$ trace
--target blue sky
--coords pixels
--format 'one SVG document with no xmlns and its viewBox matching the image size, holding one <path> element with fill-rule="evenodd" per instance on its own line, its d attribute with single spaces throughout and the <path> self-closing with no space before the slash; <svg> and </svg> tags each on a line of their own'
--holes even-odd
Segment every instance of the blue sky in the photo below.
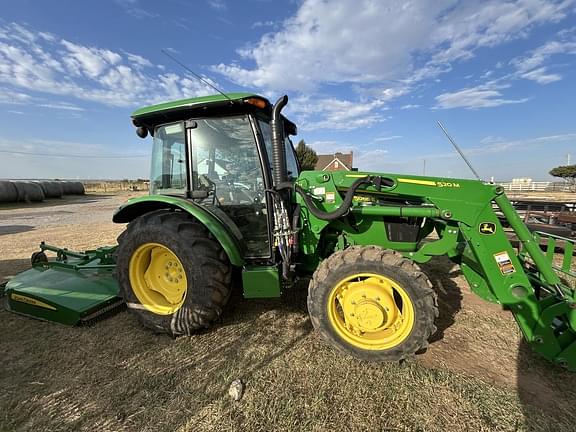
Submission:
<svg viewBox="0 0 576 432">
<path fill-rule="evenodd" d="M 548 170 L 576 157 L 576 0 L 460 0 L 339 0 L 328 1 L 218 0 L 115 0 L 97 2 L 21 0 L 4 4 L 0 24 L 0 178 L 124 178 L 147 177 L 151 142 L 137 138 L 128 117 L 134 109 L 153 103 L 212 92 L 160 52 L 164 48 L 225 91 L 256 91 L 274 100 L 285 92 L 291 97 L 287 113 L 299 126 L 299 136 L 321 153 L 352 150 L 356 166 L 365 170 L 421 174 L 426 159 L 426 175 L 471 177 L 465 163 L 457 157 L 435 122 L 442 121 L 485 179 L 508 180 L 517 176 L 549 181 Z"/>
</svg>

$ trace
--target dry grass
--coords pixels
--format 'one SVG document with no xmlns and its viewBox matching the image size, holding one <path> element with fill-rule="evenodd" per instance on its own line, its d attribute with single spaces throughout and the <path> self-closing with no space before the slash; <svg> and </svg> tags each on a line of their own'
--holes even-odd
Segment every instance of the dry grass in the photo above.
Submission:
<svg viewBox="0 0 576 432">
<path fill-rule="evenodd" d="M 575 376 L 550 366 L 522 344 L 511 315 L 471 295 L 459 272 L 442 258 L 425 267 L 439 291 L 441 308 L 440 331 L 427 353 L 402 364 L 372 364 L 341 356 L 321 342 L 312 329 L 305 307 L 305 290 L 300 287 L 279 300 L 245 301 L 236 296 L 222 320 L 214 329 L 189 338 L 172 339 L 143 330 L 131 315 L 123 312 L 90 328 L 72 328 L 40 322 L 0 311 L 0 431 L 204 431 L 325 430 L 456 431 L 501 430 L 574 431 Z M 0 236 L 0 278 L 25 267 L 30 250 L 41 238 L 81 248 L 112 242 L 122 227 L 94 220 L 89 224 L 35 226 L 34 230 Z M 234 403 L 227 395 L 227 387 L 234 378 L 242 378 L 247 385 L 243 400 Z M 86 205 L 86 211 L 92 212 L 117 203 Z"/>
<path fill-rule="evenodd" d="M 148 191 L 149 185 L 148 181 L 138 180 L 116 180 L 118 181 L 111 180 L 107 181 L 87 180 L 83 182 L 86 193 L 116 193 L 128 191 Z"/>
</svg>

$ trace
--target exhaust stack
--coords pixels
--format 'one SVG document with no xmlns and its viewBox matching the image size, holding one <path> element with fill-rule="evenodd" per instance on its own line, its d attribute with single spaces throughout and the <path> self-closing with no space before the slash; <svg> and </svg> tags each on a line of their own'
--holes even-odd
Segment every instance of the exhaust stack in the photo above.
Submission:
<svg viewBox="0 0 576 432">
<path fill-rule="evenodd" d="M 274 183 L 276 187 L 287 181 L 287 174 L 285 153 L 284 144 L 284 138 L 283 123 L 280 114 L 282 110 L 288 103 L 288 96 L 286 95 L 279 98 L 273 107 L 271 123 L 272 139 L 272 162 Z"/>
</svg>

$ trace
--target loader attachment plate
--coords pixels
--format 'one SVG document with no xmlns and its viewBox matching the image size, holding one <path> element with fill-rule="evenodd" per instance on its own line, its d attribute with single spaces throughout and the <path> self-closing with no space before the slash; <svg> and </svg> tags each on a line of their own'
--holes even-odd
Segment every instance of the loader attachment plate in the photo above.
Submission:
<svg viewBox="0 0 576 432">
<path fill-rule="evenodd" d="M 35 262 L 32 268 L 17 275 L 8 282 L 5 288 L 6 306 L 9 311 L 43 320 L 51 321 L 67 325 L 87 324 L 101 317 L 124 307 L 122 299 L 118 297 L 118 285 L 113 276 L 114 265 L 111 248 L 102 248 L 94 251 L 76 252 L 55 248 L 42 244 L 41 251 L 54 251 L 58 254 L 56 260 Z"/>
</svg>

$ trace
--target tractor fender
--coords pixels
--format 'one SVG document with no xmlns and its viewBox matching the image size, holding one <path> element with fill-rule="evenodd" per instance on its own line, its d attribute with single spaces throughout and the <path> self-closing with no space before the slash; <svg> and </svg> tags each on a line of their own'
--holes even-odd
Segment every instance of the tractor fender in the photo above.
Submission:
<svg viewBox="0 0 576 432">
<path fill-rule="evenodd" d="M 231 219 L 221 212 L 216 209 L 210 209 L 205 206 L 201 206 L 189 200 L 179 197 L 160 195 L 150 195 L 130 199 L 124 204 L 117 209 L 112 218 L 114 223 L 127 223 L 140 216 L 149 212 L 164 209 L 179 209 L 188 213 L 204 225 L 219 242 L 226 253 L 232 265 L 237 266 L 244 266 L 243 251 L 243 241 L 240 232 Z"/>
</svg>

